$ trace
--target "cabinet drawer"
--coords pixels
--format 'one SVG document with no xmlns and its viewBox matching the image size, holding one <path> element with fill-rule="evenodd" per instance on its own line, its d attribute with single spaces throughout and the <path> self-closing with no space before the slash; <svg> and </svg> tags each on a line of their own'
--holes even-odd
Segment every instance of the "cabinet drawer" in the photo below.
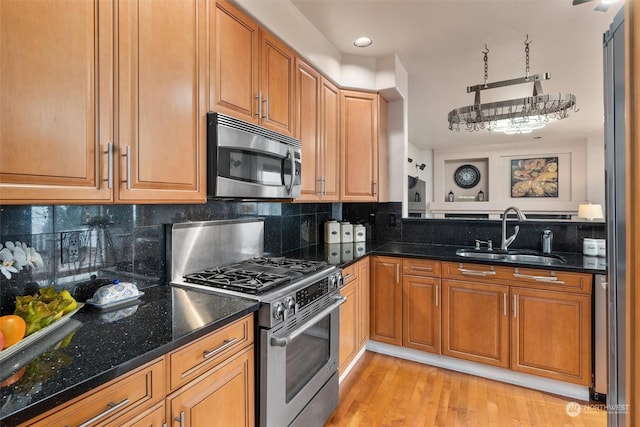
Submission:
<svg viewBox="0 0 640 427">
<path fill-rule="evenodd" d="M 592 286 L 592 274 L 576 273 L 559 271 L 517 267 L 513 269 L 511 281 L 516 281 L 519 286 L 525 285 L 529 287 L 582 293 L 587 294 L 591 294 Z"/>
<path fill-rule="evenodd" d="M 475 281 L 497 283 L 508 285 L 524 286 L 542 289 L 590 294 L 592 289 L 592 275 L 588 274 L 524 267 L 497 266 L 488 264 L 456 263 L 443 263 L 443 278 L 460 279 Z"/>
<path fill-rule="evenodd" d="M 143 407 L 163 400 L 165 395 L 164 386 L 164 359 L 160 359 L 127 375 L 121 379 L 111 382 L 99 389 L 91 391 L 73 400 L 61 408 L 57 408 L 50 412 L 48 416 L 41 418 L 34 422 L 28 422 L 23 426 L 74 426 L 83 424 L 90 420 L 95 420 L 90 426 L 118 425 L 121 423 L 114 423 L 115 419 L 127 413 L 133 414 L 134 409 L 144 410 Z"/>
<path fill-rule="evenodd" d="M 442 277 L 460 280 L 460 279 L 467 280 L 478 281 L 502 279 L 507 280 L 513 277 L 513 268 L 511 267 L 498 266 L 487 264 L 480 264 L 457 262 L 446 262 L 442 264 Z"/>
<path fill-rule="evenodd" d="M 345 286 L 354 281 L 358 279 L 357 272 L 357 267 L 356 269 L 357 262 L 352 264 L 342 269 L 342 274 Z"/>
<path fill-rule="evenodd" d="M 440 277 L 441 271 L 441 263 L 440 261 L 424 259 L 404 258 L 403 261 L 403 274 L 408 275 L 420 276 L 433 277 Z"/>
<path fill-rule="evenodd" d="M 170 390 L 174 390 L 202 374 L 240 349 L 254 342 L 254 332 L 253 315 L 249 315 L 191 343 L 174 352 L 169 354 Z"/>
</svg>

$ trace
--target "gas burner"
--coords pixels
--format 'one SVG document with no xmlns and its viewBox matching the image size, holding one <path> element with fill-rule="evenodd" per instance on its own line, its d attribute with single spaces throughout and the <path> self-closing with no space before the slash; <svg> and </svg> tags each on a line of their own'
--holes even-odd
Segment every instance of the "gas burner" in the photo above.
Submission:
<svg viewBox="0 0 640 427">
<path fill-rule="evenodd" d="M 225 267 L 218 267 L 190 274 L 184 276 L 185 281 L 208 286 L 253 294 L 258 294 L 287 283 L 291 280 L 288 276 L 261 271 L 252 271 L 239 268 Z"/>
<path fill-rule="evenodd" d="M 246 261 L 247 263 L 265 266 L 283 268 L 300 272 L 301 273 L 309 273 L 317 270 L 325 266 L 327 264 L 322 261 L 313 261 L 283 257 L 260 257 L 258 258 L 254 258 Z"/>
</svg>

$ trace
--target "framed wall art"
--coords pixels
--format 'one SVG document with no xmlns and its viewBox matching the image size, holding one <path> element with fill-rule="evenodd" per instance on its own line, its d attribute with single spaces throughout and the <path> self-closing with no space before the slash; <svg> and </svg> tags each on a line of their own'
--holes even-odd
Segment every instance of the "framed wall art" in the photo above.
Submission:
<svg viewBox="0 0 640 427">
<path fill-rule="evenodd" d="M 537 157 L 539 158 L 511 159 L 511 198 L 558 198 L 558 171 L 559 157 Z"/>
</svg>

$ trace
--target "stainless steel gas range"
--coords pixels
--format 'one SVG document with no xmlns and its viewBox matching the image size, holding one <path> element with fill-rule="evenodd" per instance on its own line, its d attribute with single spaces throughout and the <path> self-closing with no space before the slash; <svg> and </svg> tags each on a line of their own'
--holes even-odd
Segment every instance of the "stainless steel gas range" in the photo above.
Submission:
<svg viewBox="0 0 640 427">
<path fill-rule="evenodd" d="M 322 261 L 309 261 L 284 257 L 263 257 L 263 220 L 252 220 L 215 221 L 174 224 L 168 236 L 172 285 L 200 288 L 207 291 L 222 292 L 259 300 L 258 327 L 258 417 L 260 426 L 322 426 L 338 404 L 339 306 L 346 300 L 338 294 L 342 281 L 341 270 Z"/>
</svg>

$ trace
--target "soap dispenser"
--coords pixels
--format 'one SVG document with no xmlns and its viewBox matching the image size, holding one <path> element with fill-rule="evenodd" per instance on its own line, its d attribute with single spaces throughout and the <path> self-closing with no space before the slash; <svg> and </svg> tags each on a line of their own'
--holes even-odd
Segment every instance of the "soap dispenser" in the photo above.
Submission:
<svg viewBox="0 0 640 427">
<path fill-rule="evenodd" d="M 552 252 L 553 234 L 551 230 L 547 229 L 543 231 L 541 240 L 542 242 L 542 252 L 546 254 L 550 254 Z"/>
</svg>

